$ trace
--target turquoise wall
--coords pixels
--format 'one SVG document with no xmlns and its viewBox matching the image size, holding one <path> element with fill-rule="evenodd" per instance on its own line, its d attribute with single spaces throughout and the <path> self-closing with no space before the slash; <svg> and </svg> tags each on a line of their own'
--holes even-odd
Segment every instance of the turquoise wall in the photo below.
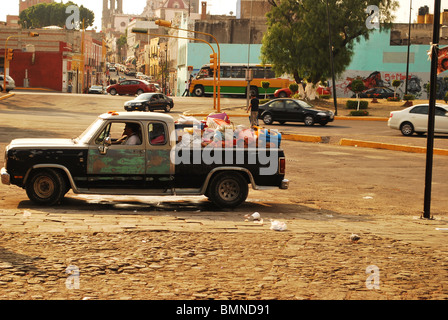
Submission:
<svg viewBox="0 0 448 320">
<path fill-rule="evenodd" d="M 348 70 L 359 70 L 370 71 L 374 70 L 394 72 L 406 72 L 406 65 L 407 45 L 397 46 L 390 46 L 390 31 L 375 31 L 370 35 L 369 40 L 362 39 L 354 45 L 354 54 L 351 62 L 347 69 Z M 430 62 L 427 55 L 428 45 L 410 45 L 410 55 L 414 54 L 414 61 L 411 61 L 409 65 L 409 72 L 430 72 Z M 403 53 L 403 60 L 398 63 L 385 63 L 383 59 L 384 57 L 384 52 L 399 53 Z"/>
<path fill-rule="evenodd" d="M 379 85 L 392 88 L 392 80 L 399 80 L 403 82 L 397 91 L 401 96 L 405 90 L 407 51 L 407 46 L 390 46 L 390 31 L 375 30 L 370 36 L 369 40 L 362 39 L 355 43 L 353 59 L 344 73 L 338 77 L 336 83 L 337 95 L 343 97 L 350 97 L 354 94 L 347 88 L 352 80 L 357 77 L 367 79 L 375 74 L 380 78 Z M 427 53 L 430 45 L 410 45 L 409 77 L 412 81 L 412 88 L 408 85 L 408 92 L 413 94 L 418 98 L 427 99 L 427 94 L 423 87 L 429 82 L 430 72 L 430 64 Z M 249 63 L 260 63 L 261 44 L 252 44 L 249 51 L 247 44 L 220 44 L 221 56 L 221 62 L 236 63 L 247 63 L 249 53 Z M 209 57 L 212 52 L 211 48 L 205 43 L 188 43 L 186 51 L 186 66 L 194 66 L 192 74 L 196 74 L 203 65 L 209 63 Z M 185 67 L 179 68 L 178 81 L 179 85 L 178 92 L 182 93 L 185 87 L 184 83 L 188 78 L 189 74 Z M 439 87 L 438 98 L 440 99 L 448 89 L 448 82 L 443 81 L 444 74 L 440 74 L 439 79 Z M 213 48 L 217 53 L 217 45 L 213 44 Z"/>
</svg>

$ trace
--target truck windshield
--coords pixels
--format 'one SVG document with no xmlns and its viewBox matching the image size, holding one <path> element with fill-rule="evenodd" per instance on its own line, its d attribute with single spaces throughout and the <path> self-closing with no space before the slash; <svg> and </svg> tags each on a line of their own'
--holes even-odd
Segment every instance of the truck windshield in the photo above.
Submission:
<svg viewBox="0 0 448 320">
<path fill-rule="evenodd" d="M 100 118 L 99 118 L 91 124 L 80 136 L 75 139 L 75 143 L 85 144 L 89 143 L 92 138 L 97 132 L 104 122 L 104 120 Z"/>
</svg>

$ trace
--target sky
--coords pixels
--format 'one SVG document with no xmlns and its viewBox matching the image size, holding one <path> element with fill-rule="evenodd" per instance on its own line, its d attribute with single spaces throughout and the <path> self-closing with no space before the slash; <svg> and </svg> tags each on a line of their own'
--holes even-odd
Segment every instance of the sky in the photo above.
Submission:
<svg viewBox="0 0 448 320">
<path fill-rule="evenodd" d="M 207 12 L 214 14 L 228 14 L 231 10 L 235 16 L 236 12 L 236 0 L 207 0 Z M 71 0 L 73 2 L 80 6 L 82 5 L 95 13 L 95 21 L 94 25 L 100 30 L 102 13 L 102 0 Z M 19 15 L 19 0 L 0 0 L 0 21 L 6 21 L 6 15 Z M 126 14 L 141 14 L 146 4 L 146 0 L 123 0 L 123 12 Z M 62 0 L 63 4 L 69 2 L 70 0 Z M 56 0 L 56 2 L 61 2 L 61 0 Z"/>
<path fill-rule="evenodd" d="M 419 7 L 427 5 L 429 8 L 429 12 L 432 13 L 434 9 L 434 4 L 435 0 L 399 0 L 400 8 L 395 14 L 396 18 L 395 22 L 400 23 L 409 23 L 409 17 L 410 1 L 412 1 L 412 6 L 413 8 L 411 18 L 413 22 L 416 21 Z M 213 14 L 228 14 L 231 10 L 235 15 L 236 11 L 236 0 L 207 0 L 207 11 Z M 81 5 L 95 12 L 95 25 L 100 30 L 102 11 L 102 0 L 71 0 L 76 4 Z M 6 15 L 18 15 L 19 0 L 0 0 L 0 21 L 6 21 Z M 141 14 L 146 3 L 146 0 L 125 0 L 123 6 L 123 10 L 125 14 Z M 444 9 L 448 9 L 448 0 L 441 0 L 441 12 Z M 70 0 L 61 0 L 65 3 Z M 60 0 L 55 0 L 59 2 Z"/>
</svg>

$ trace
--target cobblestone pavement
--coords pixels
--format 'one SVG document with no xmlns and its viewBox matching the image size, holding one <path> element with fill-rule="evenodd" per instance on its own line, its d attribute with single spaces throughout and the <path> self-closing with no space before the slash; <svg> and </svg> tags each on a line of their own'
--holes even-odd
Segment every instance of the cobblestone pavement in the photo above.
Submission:
<svg viewBox="0 0 448 320">
<path fill-rule="evenodd" d="M 247 220 L 242 212 L 232 211 L 225 215 L 212 212 L 193 211 L 140 213 L 135 211 L 121 213 L 100 211 L 87 214 L 67 214 L 56 209 L 44 213 L 31 209 L 1 210 L 0 253 L 0 299 L 105 299 L 109 300 L 134 299 L 192 300 L 215 299 L 259 300 L 264 299 L 350 299 L 448 299 L 448 263 L 446 243 L 447 233 L 445 217 L 429 220 L 406 216 L 382 216 L 328 214 L 324 212 L 304 212 L 298 215 L 287 214 L 274 217 L 286 223 L 287 229 L 283 231 L 271 230 L 269 216 L 264 215 L 263 223 Z M 359 236 L 359 241 L 350 239 L 353 233 Z"/>
</svg>

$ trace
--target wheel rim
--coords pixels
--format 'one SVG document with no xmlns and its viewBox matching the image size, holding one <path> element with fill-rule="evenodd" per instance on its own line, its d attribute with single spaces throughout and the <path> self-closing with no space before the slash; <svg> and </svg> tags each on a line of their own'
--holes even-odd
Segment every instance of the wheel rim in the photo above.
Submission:
<svg viewBox="0 0 448 320">
<path fill-rule="evenodd" d="M 408 135 L 412 134 L 412 130 L 413 130 L 411 125 L 407 124 L 406 124 L 402 126 L 402 133 L 406 135 Z"/>
<path fill-rule="evenodd" d="M 218 191 L 221 198 L 227 201 L 233 201 L 237 199 L 239 195 L 240 191 L 240 188 L 237 182 L 232 179 L 227 179 L 223 181 L 219 184 Z"/>
<path fill-rule="evenodd" d="M 263 119 L 263 120 L 265 123 L 266 124 L 270 124 L 272 121 L 272 116 L 270 115 L 265 115 Z"/>
<path fill-rule="evenodd" d="M 313 122 L 314 121 L 312 117 L 310 116 L 305 117 L 305 121 L 304 119 L 306 125 L 311 125 Z"/>
<path fill-rule="evenodd" d="M 55 187 L 53 181 L 48 177 L 44 176 L 36 179 L 34 183 L 34 190 L 37 196 L 41 198 L 48 198 L 54 193 L 55 189 Z"/>
</svg>

